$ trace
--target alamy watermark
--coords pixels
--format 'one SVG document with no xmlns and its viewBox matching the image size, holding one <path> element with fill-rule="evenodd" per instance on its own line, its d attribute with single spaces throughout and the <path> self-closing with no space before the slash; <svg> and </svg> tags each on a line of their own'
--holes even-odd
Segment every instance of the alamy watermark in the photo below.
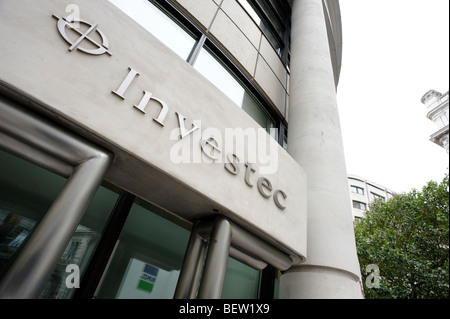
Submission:
<svg viewBox="0 0 450 319">
<path fill-rule="evenodd" d="M 368 274 L 365 281 L 366 287 L 371 289 L 375 289 L 380 288 L 380 277 L 381 279 L 379 266 L 375 264 L 371 264 L 366 267 L 366 274 Z"/>
<path fill-rule="evenodd" d="M 228 163 L 236 161 L 238 163 L 258 163 L 260 174 L 273 174 L 277 172 L 278 168 L 278 144 L 271 135 L 275 135 L 276 129 L 271 129 L 271 134 L 268 134 L 264 128 L 227 128 L 223 129 L 215 128 L 210 128 L 202 129 L 202 121 L 194 120 L 192 126 L 196 128 L 180 139 L 180 128 L 173 129 L 170 135 L 170 140 L 175 142 L 172 146 L 170 152 L 171 161 L 176 164 L 219 163 Z"/>
<path fill-rule="evenodd" d="M 66 268 L 65 272 L 70 274 L 66 277 L 65 283 L 67 288 L 72 289 L 77 288 L 75 289 L 80 288 L 80 270 L 78 265 L 74 264 L 68 264 Z"/>
<path fill-rule="evenodd" d="M 77 29 L 80 28 L 80 9 L 78 5 L 74 4 L 70 4 L 66 6 L 65 12 L 69 14 L 66 18 L 66 20 L 73 23 L 73 27 Z"/>
</svg>

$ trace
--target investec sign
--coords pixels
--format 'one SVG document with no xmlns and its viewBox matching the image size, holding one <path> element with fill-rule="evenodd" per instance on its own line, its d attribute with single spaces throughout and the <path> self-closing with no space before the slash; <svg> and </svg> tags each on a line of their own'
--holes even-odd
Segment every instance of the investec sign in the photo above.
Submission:
<svg viewBox="0 0 450 319">
<path fill-rule="evenodd" d="M 93 24 L 76 18 L 72 16 L 63 19 L 53 14 L 53 17 L 58 19 L 57 26 L 61 35 L 70 45 L 69 52 L 77 49 L 83 52 L 93 55 L 101 55 L 107 53 L 111 55 L 109 51 L 109 42 L 104 33 L 97 28 L 98 24 Z M 151 100 L 155 100 L 160 104 L 162 108 L 157 118 L 153 118 L 155 122 L 164 128 L 164 123 L 169 112 L 169 106 L 162 100 L 153 96 L 151 92 L 144 90 L 144 94 L 138 105 L 134 105 L 134 108 L 146 115 L 146 108 Z M 210 159 L 218 161 L 221 159 L 216 153 L 222 153 L 219 143 L 214 135 L 209 135 L 202 138 L 200 145 L 202 150 Z M 129 72 L 117 90 L 111 91 L 125 101 L 124 95 L 133 81 L 140 73 L 129 67 Z M 271 198 L 273 187 L 271 181 L 264 177 L 260 177 L 257 182 L 257 188 L 261 195 L 266 198 Z M 185 138 L 200 128 L 193 123 L 190 130 L 186 129 L 185 124 L 186 118 L 178 112 L 175 112 L 178 118 L 180 134 L 181 139 Z M 227 156 L 228 163 L 224 166 L 227 171 L 234 175 L 238 175 L 240 170 L 237 164 L 239 156 L 230 152 Z M 287 196 L 283 190 L 276 190 L 273 197 L 276 205 L 283 211 L 286 207 L 281 198 L 286 202 Z M 246 168 L 245 173 L 245 182 L 250 187 L 254 186 L 250 179 L 250 175 L 256 171 L 248 160 L 245 164 Z M 275 166 L 277 166 L 277 148 L 272 146 L 269 150 L 270 154 L 275 157 Z M 73 42 L 67 34 L 67 30 L 72 30 L 79 35 Z M 98 43 L 89 36 L 97 31 L 103 43 Z M 87 41 L 94 45 L 94 49 L 83 48 L 82 41 Z M 84 24 L 88 26 L 88 29 L 82 32 L 74 25 Z M 249 141 L 249 146 L 253 145 L 258 141 L 255 139 Z M 237 138 L 245 138 L 247 135 L 241 134 Z M 234 144 L 234 139 L 229 138 L 228 141 Z M 237 135 L 232 133 L 231 138 Z M 274 142 L 269 138 L 269 143 Z M 269 137 L 267 134 L 263 137 Z M 253 135 L 254 139 L 257 136 Z M 234 148 L 229 146 L 227 148 Z M 237 132 L 244 133 L 242 131 Z"/>
<path fill-rule="evenodd" d="M 280 146 L 243 111 L 235 105 L 194 69 L 107 1 L 78 1 L 74 15 L 67 16 L 63 9 L 72 5 L 69 1 L 51 0 L 37 2 L 8 0 L 1 3 L 1 33 L 4 40 L 14 36 L 14 41 L 1 41 L 1 82 L 41 101 L 53 112 L 93 133 L 185 185 L 222 208 L 221 212 L 289 249 L 299 256 L 306 256 L 306 181 L 304 172 Z M 27 21 L 40 27 L 36 35 L 26 26 L 20 27 L 13 21 Z M 195 217 L 212 213 L 198 212 Z M 146 174 L 144 166 L 142 176 Z M 26 2 L 25 6 L 17 4 Z"/>
</svg>

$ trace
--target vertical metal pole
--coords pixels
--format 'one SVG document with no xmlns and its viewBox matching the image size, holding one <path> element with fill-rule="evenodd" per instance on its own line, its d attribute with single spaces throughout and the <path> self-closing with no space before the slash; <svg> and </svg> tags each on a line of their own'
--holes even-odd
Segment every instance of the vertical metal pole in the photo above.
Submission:
<svg viewBox="0 0 450 319">
<path fill-rule="evenodd" d="M 204 242 L 203 241 L 200 253 L 198 258 L 196 271 L 194 276 L 192 285 L 190 289 L 188 298 L 191 299 L 196 299 L 198 290 L 200 284 L 200 280 L 202 273 L 204 263 L 206 254 L 207 246 L 208 245 Z"/>
<path fill-rule="evenodd" d="M 191 232 L 189 241 L 184 258 L 180 274 L 174 296 L 174 299 L 186 299 L 195 298 L 195 292 L 193 287 L 199 286 L 194 282 L 199 279 L 199 274 L 201 271 L 201 267 L 198 267 L 199 263 L 201 266 L 204 256 L 205 244 L 201 238 L 198 233 L 198 224 L 195 224 Z"/>
<path fill-rule="evenodd" d="M 221 297 L 226 268 L 231 242 L 231 224 L 223 217 L 218 215 L 211 235 L 206 262 L 205 263 L 203 275 L 200 286 L 198 296 L 199 299 L 218 299 Z"/>
<path fill-rule="evenodd" d="M 194 65 L 207 38 L 205 34 L 204 33 L 196 43 L 194 47 L 190 53 L 186 61 L 188 63 L 193 66 Z"/>
</svg>

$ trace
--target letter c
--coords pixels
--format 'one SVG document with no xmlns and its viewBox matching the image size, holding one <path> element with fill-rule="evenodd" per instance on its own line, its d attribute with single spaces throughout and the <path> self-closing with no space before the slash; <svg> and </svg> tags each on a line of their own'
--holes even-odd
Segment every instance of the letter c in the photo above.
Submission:
<svg viewBox="0 0 450 319">
<path fill-rule="evenodd" d="M 286 208 L 286 206 L 283 206 L 280 201 L 279 196 L 280 194 L 286 201 L 287 197 L 286 193 L 280 190 L 278 190 L 274 192 L 274 199 L 275 203 L 281 210 L 285 210 Z"/>
</svg>

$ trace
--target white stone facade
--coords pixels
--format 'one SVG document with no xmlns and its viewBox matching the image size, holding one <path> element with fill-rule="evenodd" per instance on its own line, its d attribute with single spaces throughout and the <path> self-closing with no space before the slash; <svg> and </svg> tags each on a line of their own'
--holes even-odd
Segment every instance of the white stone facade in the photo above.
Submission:
<svg viewBox="0 0 450 319">
<path fill-rule="evenodd" d="M 391 190 L 378 184 L 355 175 L 349 175 L 348 180 L 353 210 L 353 219 L 361 219 L 365 217 L 365 213 L 369 208 L 369 204 L 373 202 L 374 200 L 379 199 L 383 200 L 385 202 L 392 198 L 396 194 Z"/>
<path fill-rule="evenodd" d="M 427 106 L 427 118 L 435 123 L 438 130 L 432 134 L 430 140 L 436 144 L 442 147 L 449 153 L 449 100 L 448 91 L 443 94 L 434 90 L 430 90 L 422 97 L 421 102 Z"/>
</svg>

